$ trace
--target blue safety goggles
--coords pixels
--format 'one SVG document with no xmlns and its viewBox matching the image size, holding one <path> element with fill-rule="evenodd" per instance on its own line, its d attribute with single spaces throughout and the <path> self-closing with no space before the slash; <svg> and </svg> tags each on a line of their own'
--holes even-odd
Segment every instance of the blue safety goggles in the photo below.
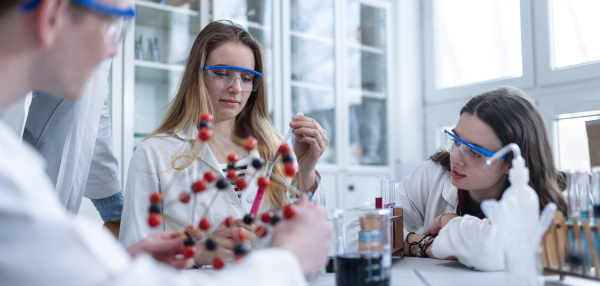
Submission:
<svg viewBox="0 0 600 286">
<path fill-rule="evenodd" d="M 239 80 L 241 90 L 248 92 L 255 92 L 259 85 L 262 74 L 256 71 L 240 67 L 232 66 L 205 66 L 202 70 L 207 71 L 212 84 L 220 88 L 231 88 L 237 79 Z"/>
<path fill-rule="evenodd" d="M 480 153 L 484 156 L 488 158 L 494 156 L 495 152 L 484 149 L 466 141 L 465 141 L 454 134 L 454 130 L 445 129 L 444 132 L 450 136 L 453 140 L 455 142 L 451 142 L 452 146 L 449 147 L 449 150 L 453 148 L 458 148 L 460 144 L 461 145 L 464 145 Z M 505 158 L 508 156 L 506 155 L 505 155 L 500 158 Z"/>
<path fill-rule="evenodd" d="M 232 66 L 206 66 L 202 68 L 204 69 L 203 70 L 225 69 L 230 69 L 240 71 L 249 72 L 253 74 L 255 78 L 261 78 L 262 76 L 262 74 L 256 71 L 240 67 Z"/>
<path fill-rule="evenodd" d="M 132 19 L 135 17 L 136 13 L 134 8 L 123 8 L 112 6 L 110 6 L 94 0 L 71 0 L 72 2 L 77 4 L 96 13 L 107 16 L 110 18 L 106 31 L 107 39 L 111 40 L 114 45 L 118 44 L 122 39 L 125 34 Z M 42 0 L 32 0 L 21 5 L 21 9 L 25 12 L 29 12 L 35 9 L 39 5 Z"/>
<path fill-rule="evenodd" d="M 96 12 L 110 16 L 115 16 L 120 17 L 131 18 L 135 17 L 136 13 L 134 8 L 122 8 L 111 6 L 92 0 L 70 0 L 84 7 L 92 10 Z M 32 0 L 21 5 L 21 9 L 26 12 L 28 12 L 36 8 L 42 0 Z"/>
</svg>

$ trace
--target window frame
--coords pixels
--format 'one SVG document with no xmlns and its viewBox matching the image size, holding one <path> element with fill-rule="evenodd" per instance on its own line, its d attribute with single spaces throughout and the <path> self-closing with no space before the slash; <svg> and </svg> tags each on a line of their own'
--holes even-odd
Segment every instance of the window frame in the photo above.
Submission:
<svg viewBox="0 0 600 286">
<path fill-rule="evenodd" d="M 435 88 L 435 55 L 433 45 L 434 41 L 433 24 L 433 0 L 426 0 L 423 4 L 423 26 L 424 32 L 423 43 L 424 55 L 423 59 L 424 65 L 424 75 L 425 99 L 425 103 L 438 103 L 461 99 L 468 95 L 476 94 L 488 89 L 503 85 L 510 85 L 524 89 L 530 88 L 534 86 L 534 67 L 532 14 L 532 0 L 520 0 L 520 7 L 521 33 L 521 43 L 523 75 L 520 77 L 492 80 L 453 87 L 440 89 Z"/>
<path fill-rule="evenodd" d="M 548 135 L 552 145 L 553 153 L 556 166 L 560 166 L 560 156 L 558 140 L 558 130 L 557 118 L 561 115 L 575 113 L 590 112 L 600 110 L 600 98 L 597 94 L 599 86 L 589 86 L 586 88 L 577 90 L 564 88 L 551 94 L 546 93 L 538 94 L 534 92 L 529 94 L 534 98 L 544 121 Z"/>
<path fill-rule="evenodd" d="M 536 72 L 537 76 L 536 80 L 540 86 L 553 86 L 568 83 L 593 79 L 600 78 L 600 61 L 598 62 L 566 67 L 558 69 L 553 69 L 553 53 L 551 29 L 550 4 L 550 0 L 543 1 L 534 1 L 534 8 L 535 14 L 533 18 L 535 29 Z"/>
</svg>

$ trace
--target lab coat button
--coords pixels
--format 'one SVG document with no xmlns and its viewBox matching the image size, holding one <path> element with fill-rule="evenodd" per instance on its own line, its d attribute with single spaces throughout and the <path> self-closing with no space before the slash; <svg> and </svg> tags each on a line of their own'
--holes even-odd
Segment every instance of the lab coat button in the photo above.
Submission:
<svg viewBox="0 0 600 286">
<path fill-rule="evenodd" d="M 248 196 L 246 200 L 247 200 L 248 203 L 253 203 L 254 199 L 253 197 L 249 196 Z"/>
</svg>

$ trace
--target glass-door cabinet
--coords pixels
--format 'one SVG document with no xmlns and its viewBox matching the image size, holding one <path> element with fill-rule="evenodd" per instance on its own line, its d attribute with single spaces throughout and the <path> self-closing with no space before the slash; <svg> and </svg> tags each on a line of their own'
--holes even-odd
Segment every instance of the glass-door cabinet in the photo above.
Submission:
<svg viewBox="0 0 600 286">
<path fill-rule="evenodd" d="M 157 128 L 167 111 L 167 106 L 178 89 L 184 67 L 192 45 L 201 28 L 200 1 L 192 1 L 178 0 L 155 1 L 135 0 L 137 15 L 133 26 L 124 41 L 123 80 L 123 123 L 122 174 L 125 179 L 129 161 L 137 144 Z"/>
<path fill-rule="evenodd" d="M 378 166 L 389 165 L 390 159 L 388 152 L 388 69 L 387 63 L 391 62 L 388 58 L 387 16 L 387 11 L 381 7 L 373 6 L 357 1 L 348 1 L 346 11 L 347 15 L 345 29 L 347 59 L 345 63 L 346 79 L 346 100 L 348 111 L 348 123 L 349 146 L 346 157 L 349 164 L 356 164 Z"/>
<path fill-rule="evenodd" d="M 336 148 L 336 98 L 335 87 L 336 83 L 335 52 L 335 0 L 290 0 L 289 5 L 289 23 L 284 23 L 287 27 L 288 36 L 284 44 L 284 50 L 288 59 L 284 64 L 285 87 L 290 96 L 288 103 L 291 111 L 286 117 L 288 122 L 292 115 L 301 112 L 306 116 L 313 118 L 327 131 L 330 143 L 321 159 L 321 163 L 333 164 L 337 163 Z"/>
<path fill-rule="evenodd" d="M 282 9 L 283 45 L 284 122 L 288 122 L 292 115 L 301 112 L 317 121 L 328 132 L 329 145 L 320 159 L 318 169 L 325 185 L 328 207 L 350 207 L 363 202 L 372 200 L 376 177 L 393 175 L 393 156 L 390 146 L 391 131 L 388 124 L 390 111 L 390 64 L 391 38 L 390 24 L 391 2 L 375 0 L 290 0 L 284 2 Z"/>
<path fill-rule="evenodd" d="M 135 0 L 137 15 L 132 28 L 125 37 L 122 56 L 113 59 L 113 74 L 111 100 L 115 148 L 121 162 L 122 181 L 125 185 L 129 162 L 138 143 L 157 128 L 178 88 L 188 55 L 197 35 L 205 25 L 214 20 L 230 20 L 246 28 L 263 47 L 270 116 L 278 130 L 285 135 L 292 116 L 300 112 L 317 120 L 328 133 L 330 142 L 321 159 L 318 166 L 327 195 L 328 207 L 348 207 L 371 199 L 373 193 L 369 189 L 377 177 L 394 175 L 390 125 L 391 103 L 391 22 L 390 17 L 392 1 L 380 0 Z"/>
</svg>

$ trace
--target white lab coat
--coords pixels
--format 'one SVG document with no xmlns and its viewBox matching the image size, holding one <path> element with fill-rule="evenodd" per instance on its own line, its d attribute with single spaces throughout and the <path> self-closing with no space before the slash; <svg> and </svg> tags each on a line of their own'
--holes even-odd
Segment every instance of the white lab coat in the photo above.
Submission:
<svg viewBox="0 0 600 286">
<path fill-rule="evenodd" d="M 81 98 L 75 101 L 62 100 L 48 95 L 41 95 L 35 98 L 32 104 L 31 94 L 4 111 L 3 120 L 21 136 L 22 136 L 41 152 L 47 162 L 47 172 L 55 186 L 55 194 L 68 211 L 77 214 L 83 196 L 93 199 L 100 199 L 109 197 L 121 191 L 118 175 L 118 162 L 112 151 L 111 125 L 108 108 L 104 103 L 108 95 L 108 80 L 111 58 L 101 63 L 87 83 Z"/>
<path fill-rule="evenodd" d="M 187 225 L 196 225 L 216 192 L 220 193 L 210 209 L 207 216 L 211 222 L 213 230 L 228 217 L 241 218 L 250 212 L 257 190 L 256 180 L 251 182 L 240 198 L 231 185 L 222 191 L 212 188 L 195 196 L 197 200 L 193 200 L 186 204 L 179 202 L 179 194 L 184 190 L 190 192 L 192 184 L 202 176 L 207 171 L 211 171 L 218 176 L 225 176 L 215 156 L 207 145 L 202 149 L 197 159 L 188 167 L 182 171 L 166 194 L 164 192 L 176 172 L 172 167 L 173 154 L 186 148 L 189 139 L 181 130 L 176 136 L 148 138 L 139 144 L 130 162 L 127 180 L 119 240 L 126 247 L 134 244 L 148 235 L 165 230 L 182 230 Z M 150 193 L 159 192 L 163 193 L 165 205 L 162 212 L 167 216 L 175 218 L 185 225 L 174 225 L 164 224 L 160 227 L 152 228 L 147 224 Z M 314 204 L 325 205 L 325 196 L 318 178 L 318 186 L 312 198 Z M 258 214 L 267 211 L 271 207 L 264 196 Z M 254 248 L 265 246 L 261 243 L 269 239 L 257 239 Z M 251 165 L 248 172 L 252 172 Z"/>
<path fill-rule="evenodd" d="M 30 118 L 28 119 L 24 136 L 30 136 L 34 138 L 32 145 L 41 152 L 48 162 L 47 172 L 56 185 L 56 195 L 67 210 L 73 213 L 77 213 L 84 195 L 91 199 L 99 199 L 109 197 L 121 191 L 118 176 L 118 163 L 112 151 L 111 126 L 107 108 L 104 104 L 108 94 L 108 79 L 111 62 L 109 59 L 101 63 L 87 83 L 81 98 L 75 101 L 60 100 L 48 97 L 35 98 L 30 110 Z M 49 110 L 50 105 L 56 106 L 54 110 Z M 53 111 L 50 115 L 47 111 Z"/>
<path fill-rule="evenodd" d="M 416 231 L 421 227 L 427 228 L 437 216 L 446 213 L 455 213 L 458 202 L 457 188 L 451 182 L 450 172 L 438 164 L 428 160 L 419 166 L 409 175 L 396 185 L 395 200 L 397 206 L 403 208 L 404 233 L 405 237 L 409 232 Z M 498 271 L 504 269 L 503 243 L 500 235 L 487 218 L 481 219 L 468 215 L 451 219 L 434 240 L 432 247 L 433 255 L 439 258 L 454 256 L 464 265 L 483 271 Z"/>
<path fill-rule="evenodd" d="M 23 133 L 25 126 L 25 122 L 28 116 L 29 108 L 31 104 L 32 98 L 32 94 L 30 91 L 26 96 L 15 102 L 0 112 L 0 120 L 4 121 L 7 125 L 13 129 L 19 138 L 23 137 Z"/>
<path fill-rule="evenodd" d="M 0 137 L 2 141 L 0 151 L 0 233 L 0 285 L 143 285 L 147 286 L 160 285 L 307 285 L 296 257 L 289 252 L 281 249 L 256 250 L 236 265 L 229 265 L 223 270 L 214 272 L 194 271 L 177 271 L 153 260 L 148 255 L 141 255 L 133 259 L 117 243 L 107 230 L 95 227 L 85 221 L 76 221 L 74 217 L 66 213 L 53 194 L 53 187 L 45 171 L 43 158 L 32 148 L 20 144 L 20 140 L 8 126 L 0 121 Z"/>
</svg>

